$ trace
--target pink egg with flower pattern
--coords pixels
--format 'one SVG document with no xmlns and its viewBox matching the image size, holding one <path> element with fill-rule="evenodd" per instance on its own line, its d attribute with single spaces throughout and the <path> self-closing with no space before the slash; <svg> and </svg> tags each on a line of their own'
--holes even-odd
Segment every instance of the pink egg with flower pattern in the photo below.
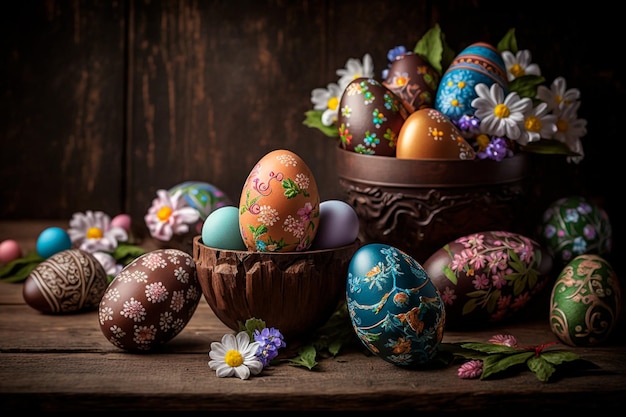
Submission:
<svg viewBox="0 0 626 417">
<path fill-rule="evenodd" d="M 486 231 L 461 237 L 445 245 L 428 258 L 423 266 L 428 275 L 441 294 L 446 310 L 446 328 L 453 329 L 483 328 L 520 317 L 526 306 L 542 292 L 547 285 L 553 264 L 551 256 L 535 241 L 522 235 L 505 231 Z"/>
<path fill-rule="evenodd" d="M 239 225 L 245 246 L 251 251 L 270 252 L 304 251 L 310 248 L 317 233 L 319 221 L 320 199 L 317 184 L 312 171 L 300 156 L 289 150 L 279 149 L 270 152 L 260 159 L 249 174 L 242 189 L 239 206 Z"/>
</svg>

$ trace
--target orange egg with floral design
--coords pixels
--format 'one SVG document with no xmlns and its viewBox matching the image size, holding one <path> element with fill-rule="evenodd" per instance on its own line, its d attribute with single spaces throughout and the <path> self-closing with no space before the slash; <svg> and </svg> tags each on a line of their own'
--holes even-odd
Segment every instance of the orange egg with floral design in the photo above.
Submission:
<svg viewBox="0 0 626 417">
<path fill-rule="evenodd" d="M 281 149 L 270 152 L 260 159 L 249 174 L 242 189 L 239 206 L 239 224 L 242 238 L 249 251 L 273 252 L 303 251 L 310 248 L 318 229 L 320 198 L 316 181 L 312 172 L 304 160 L 292 151 Z"/>
</svg>

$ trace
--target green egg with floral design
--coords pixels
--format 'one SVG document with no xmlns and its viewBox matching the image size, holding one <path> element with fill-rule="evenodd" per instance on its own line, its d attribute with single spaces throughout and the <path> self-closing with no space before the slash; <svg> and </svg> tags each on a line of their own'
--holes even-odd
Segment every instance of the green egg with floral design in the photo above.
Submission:
<svg viewBox="0 0 626 417">
<path fill-rule="evenodd" d="M 594 254 L 584 254 L 576 257 L 565 266 L 558 277 L 553 287 L 550 300 L 550 325 L 552 331 L 562 343 L 572 346 L 594 346 L 607 342 L 620 316 L 621 302 L 620 287 L 616 273 L 610 264 L 603 258 Z"/>
<path fill-rule="evenodd" d="M 603 256 L 610 254 L 612 243 L 612 229 L 608 215 L 601 207 L 581 196 L 571 196 L 561 198 L 555 201 L 544 211 L 539 239 L 556 262 L 563 266 L 579 255 L 591 253 Z"/>
</svg>

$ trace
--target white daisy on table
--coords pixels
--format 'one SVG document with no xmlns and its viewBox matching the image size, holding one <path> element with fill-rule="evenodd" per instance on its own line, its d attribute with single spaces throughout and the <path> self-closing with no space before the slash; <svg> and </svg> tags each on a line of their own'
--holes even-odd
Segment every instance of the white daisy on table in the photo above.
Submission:
<svg viewBox="0 0 626 417">
<path fill-rule="evenodd" d="M 504 136 L 512 140 L 516 140 L 520 137 L 524 120 L 524 115 L 528 110 L 532 108 L 532 102 L 530 98 L 522 98 L 515 92 L 511 92 L 505 98 L 503 88 L 496 83 L 492 84 L 490 88 L 485 83 L 480 83 L 475 86 L 475 91 L 478 97 L 473 100 L 471 104 L 475 109 L 474 116 L 480 119 L 480 128 L 481 132 L 486 134 L 500 137 Z"/>
<path fill-rule="evenodd" d="M 317 110 L 323 111 L 321 118 L 322 123 L 326 126 L 330 126 L 337 121 L 339 104 L 343 90 L 337 83 L 329 83 L 326 88 L 317 88 L 312 90 L 311 101 L 314 105 L 314 109 Z"/>
<path fill-rule="evenodd" d="M 338 83 L 341 88 L 342 92 L 349 83 L 358 78 L 374 78 L 374 70 L 373 61 L 370 54 L 366 53 L 363 58 L 363 61 L 353 58 L 348 59 L 344 68 L 336 70 L 336 74 L 340 77 Z"/>
<path fill-rule="evenodd" d="M 543 138 L 546 139 L 551 139 L 557 130 L 556 124 L 557 116 L 548 112 L 548 108 L 547 104 L 543 102 L 532 108 L 525 114 L 524 119 L 523 128 L 519 137 L 516 141 L 521 145 L 526 145 L 531 142 L 536 142 Z"/>
<path fill-rule="evenodd" d="M 125 241 L 129 238 L 127 233 L 122 227 L 115 227 L 111 225 L 111 218 L 105 213 L 101 211 L 87 211 L 84 213 L 74 213 L 69 223 L 68 234 L 73 245 L 84 251 L 91 253 L 98 251 L 113 252 L 117 247 L 119 241 Z"/>
<path fill-rule="evenodd" d="M 539 65 L 532 62 L 531 52 L 528 50 L 520 50 L 515 55 L 510 51 L 503 51 L 501 55 L 503 59 L 507 73 L 507 77 L 510 82 L 525 75 L 534 75 L 538 76 L 542 74 Z"/>
<path fill-rule="evenodd" d="M 576 89 L 567 89 L 567 85 L 566 80 L 562 77 L 557 77 L 551 84 L 550 88 L 543 85 L 538 86 L 537 91 L 536 98 L 548 104 L 548 110 L 555 112 L 561 111 L 566 107 L 568 107 L 577 101 L 580 97 L 580 90 Z"/>
<path fill-rule="evenodd" d="M 226 377 L 236 376 L 243 380 L 248 379 L 251 375 L 258 375 L 263 369 L 263 363 L 257 358 L 256 354 L 260 346 L 260 342 L 251 342 L 250 337 L 247 332 L 243 331 L 235 335 L 228 333 L 223 336 L 221 342 L 212 342 L 209 354 L 211 359 L 208 364 L 211 369 L 216 371 L 216 375 L 221 378 Z"/>
<path fill-rule="evenodd" d="M 169 241 L 174 234 L 183 234 L 189 232 L 189 225 L 198 221 L 200 217 L 200 213 L 195 209 L 188 205 L 181 190 L 175 192 L 171 195 L 165 190 L 162 189 L 157 191 L 157 195 L 144 218 L 152 236 L 157 239 L 164 241 Z"/>
</svg>

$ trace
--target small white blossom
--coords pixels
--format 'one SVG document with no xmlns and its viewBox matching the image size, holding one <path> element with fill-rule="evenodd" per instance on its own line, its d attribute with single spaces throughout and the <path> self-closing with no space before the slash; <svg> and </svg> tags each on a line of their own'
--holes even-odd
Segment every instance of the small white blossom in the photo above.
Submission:
<svg viewBox="0 0 626 417">
<path fill-rule="evenodd" d="M 337 83 L 329 83 L 326 89 L 322 88 L 317 88 L 312 91 L 311 97 L 311 101 L 314 105 L 314 109 L 323 111 L 321 119 L 323 125 L 330 126 L 337 121 L 338 111 L 339 105 L 343 91 Z"/>
<path fill-rule="evenodd" d="M 482 133 L 502 137 L 506 137 L 512 140 L 517 140 L 521 134 L 521 130 L 524 120 L 524 113 L 528 111 L 532 106 L 532 101 L 528 98 L 520 98 L 516 92 L 511 92 L 505 98 L 503 88 L 496 83 L 492 84 L 490 89 L 486 84 L 481 83 L 474 86 L 478 97 L 473 100 L 471 104 L 476 110 L 474 115 L 481 120 L 480 128 Z"/>
<path fill-rule="evenodd" d="M 336 70 L 336 74 L 340 77 L 338 83 L 342 91 L 344 90 L 347 85 L 355 79 L 364 77 L 367 78 L 374 78 L 374 70 L 373 61 L 370 54 L 366 53 L 363 58 L 363 61 L 353 58 L 348 59 L 346 63 L 345 68 Z"/>
<path fill-rule="evenodd" d="M 517 142 L 521 145 L 526 145 L 531 142 L 535 142 L 541 139 L 551 139 L 557 130 L 556 124 L 557 116 L 553 114 L 549 114 L 547 104 L 542 102 L 528 111 L 524 116 L 524 121 L 523 128 Z"/>
<path fill-rule="evenodd" d="M 525 75 L 542 75 L 538 65 L 532 62 L 531 54 L 529 50 L 520 50 L 515 55 L 510 51 L 503 51 L 501 55 L 503 59 L 507 73 L 507 77 L 510 82 Z"/>
<path fill-rule="evenodd" d="M 212 342 L 209 354 L 211 359 L 208 364 L 211 369 L 216 371 L 216 375 L 221 378 L 226 377 L 236 376 L 243 380 L 248 379 L 251 374 L 256 375 L 260 373 L 263 369 L 263 363 L 257 358 L 256 353 L 259 350 L 260 342 L 250 342 L 250 337 L 246 331 L 241 331 L 235 336 L 229 333 L 223 336 L 221 342 Z"/>
<path fill-rule="evenodd" d="M 562 77 L 557 77 L 553 82 L 549 88 L 542 85 L 538 86 L 537 91 L 536 98 L 548 104 L 548 111 L 557 112 L 564 110 L 564 108 L 568 107 L 577 101 L 580 97 L 580 91 L 577 89 L 567 89 L 566 80 Z"/>
<path fill-rule="evenodd" d="M 189 232 L 189 225 L 198 221 L 200 217 L 200 213 L 195 209 L 189 206 L 184 197 L 182 190 L 178 190 L 171 195 L 165 190 L 162 189 L 157 191 L 157 198 L 155 198 L 148 212 L 144 217 L 145 222 L 149 229 L 152 237 L 164 241 L 169 241 L 174 234 L 183 234 Z"/>
<path fill-rule="evenodd" d="M 84 251 L 91 253 L 98 251 L 114 252 L 118 245 L 118 241 L 127 241 L 128 235 L 124 228 L 112 226 L 110 217 L 102 211 L 87 211 L 84 213 L 74 213 L 69 223 L 68 234 L 73 245 Z"/>
<path fill-rule="evenodd" d="M 586 127 L 587 121 L 584 119 L 579 119 L 577 113 L 580 106 L 580 101 L 577 101 L 566 107 L 557 115 L 556 127 L 557 125 L 557 131 L 554 136 L 555 139 L 567 145 L 570 150 L 580 155 L 576 156 L 569 156 L 566 160 L 577 163 L 581 161 L 584 155 L 580 138 L 584 136 L 587 132 Z"/>
<path fill-rule="evenodd" d="M 114 277 L 123 269 L 123 266 L 117 263 L 114 257 L 107 253 L 98 251 L 92 254 L 99 262 L 103 267 L 107 275 Z"/>
</svg>

